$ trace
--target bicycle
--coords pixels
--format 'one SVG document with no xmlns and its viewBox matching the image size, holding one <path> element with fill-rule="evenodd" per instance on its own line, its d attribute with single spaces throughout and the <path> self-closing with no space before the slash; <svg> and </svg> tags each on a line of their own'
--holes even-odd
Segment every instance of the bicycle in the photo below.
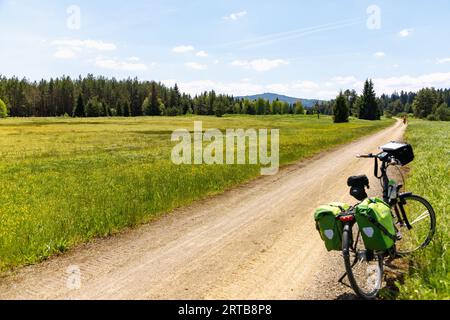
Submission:
<svg viewBox="0 0 450 320">
<path fill-rule="evenodd" d="M 388 257 L 394 258 L 407 255 L 424 248 L 430 244 L 435 233 L 436 225 L 436 219 L 434 209 L 427 200 L 410 192 L 406 193 L 399 193 L 403 186 L 394 180 L 389 178 L 387 172 L 389 167 L 403 165 L 410 162 L 414 157 L 402 161 L 397 158 L 402 158 L 401 151 L 400 156 L 392 149 L 380 147 L 384 150 L 378 154 L 357 155 L 358 158 L 375 158 L 374 173 L 375 177 L 381 181 L 384 202 L 390 206 L 397 235 L 390 235 L 395 244 L 391 249 L 381 252 L 366 250 L 362 238 L 361 233 L 356 222 L 355 213 L 356 206 L 368 198 L 365 187 L 369 188 L 369 179 L 366 175 L 350 177 L 347 184 L 351 189 L 351 195 L 361 202 L 336 217 L 343 223 L 342 250 L 346 272 L 340 280 L 341 283 L 348 276 L 351 287 L 360 298 L 367 299 L 375 299 L 382 287 L 384 259 Z M 377 226 L 387 235 L 381 224 Z M 381 164 L 381 174 L 379 174 L 379 160 Z M 375 226 L 377 221 L 372 221 Z"/>
</svg>

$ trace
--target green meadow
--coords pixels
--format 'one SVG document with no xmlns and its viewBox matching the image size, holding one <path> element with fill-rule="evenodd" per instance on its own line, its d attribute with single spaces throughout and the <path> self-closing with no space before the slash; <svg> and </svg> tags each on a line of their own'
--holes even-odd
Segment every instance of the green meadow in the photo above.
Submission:
<svg viewBox="0 0 450 320">
<path fill-rule="evenodd" d="M 404 281 L 399 285 L 400 299 L 419 299 L 434 300 L 438 299 L 449 300 L 450 294 L 450 211 L 450 122 L 436 122 L 416 120 L 411 120 L 406 136 L 408 142 L 414 146 L 416 158 L 410 166 L 411 170 L 408 176 L 406 184 L 408 189 L 428 199 L 435 209 L 437 218 L 437 232 L 434 240 L 430 246 L 410 258 L 410 269 Z"/>
<path fill-rule="evenodd" d="M 159 215 L 197 200 L 220 192 L 256 177 L 260 174 L 260 167 L 251 165 L 174 165 L 171 161 L 171 152 L 176 143 L 171 142 L 172 130 L 185 128 L 193 131 L 193 121 L 203 121 L 203 129 L 216 128 L 223 130 L 227 128 L 271 128 L 280 129 L 280 162 L 286 164 L 309 157 L 320 152 L 369 134 L 393 124 L 393 120 L 385 119 L 375 122 L 352 119 L 348 124 L 333 124 L 331 117 L 291 116 L 227 116 L 222 118 L 191 116 L 182 117 L 100 118 L 87 119 L 39 118 L 24 119 L 14 118 L 0 120 L 0 272 L 19 266 L 35 263 L 96 237 L 104 237 L 116 233 L 125 228 L 148 222 Z M 448 175 L 429 179 L 448 179 Z"/>
</svg>

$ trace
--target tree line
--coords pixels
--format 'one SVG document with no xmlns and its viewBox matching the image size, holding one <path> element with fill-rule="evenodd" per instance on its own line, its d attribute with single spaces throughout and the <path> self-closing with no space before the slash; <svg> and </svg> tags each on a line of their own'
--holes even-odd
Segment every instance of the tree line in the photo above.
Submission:
<svg viewBox="0 0 450 320">
<path fill-rule="evenodd" d="M 189 114 L 203 115 L 244 114 L 256 115 L 263 114 L 285 114 L 304 113 L 304 108 L 300 101 L 293 105 L 278 100 L 271 102 L 261 99 L 251 101 L 247 99 L 239 99 L 229 95 L 217 94 L 213 91 L 206 92 L 193 96 L 180 92 L 176 83 L 173 88 L 153 81 L 140 81 L 136 78 L 121 80 L 96 77 L 90 74 L 83 78 L 73 79 L 66 76 L 59 78 L 32 82 L 25 78 L 21 79 L 14 77 L 8 78 L 0 75 L 0 97 L 10 117 L 58 117 L 62 116 L 83 117 L 101 117 L 114 116 L 133 117 L 146 115 L 151 116 L 173 116 Z"/>
<path fill-rule="evenodd" d="M 120 80 L 94 76 L 90 74 L 85 77 L 71 78 L 67 76 L 48 80 L 32 81 L 15 77 L 8 78 L 0 75 L 0 117 L 58 117 L 62 116 L 83 117 L 97 117 L 120 116 L 126 117 L 145 116 L 173 116 L 189 114 L 204 115 L 245 114 L 254 115 L 277 114 L 315 114 L 334 115 L 336 123 L 348 121 L 349 116 L 370 120 L 378 120 L 383 114 L 387 117 L 413 113 L 417 117 L 433 120 L 450 120 L 450 89 L 441 89 L 425 88 L 416 93 L 403 91 L 389 95 L 383 94 L 379 97 L 375 95 L 373 80 L 366 80 L 361 96 L 354 90 L 344 90 L 335 100 L 318 102 L 311 108 L 304 108 L 300 100 L 294 104 L 277 100 L 270 102 L 263 99 L 252 100 L 237 98 L 212 91 L 193 96 L 181 92 L 176 84 L 172 87 L 152 81 L 140 81 L 136 78 Z"/>
<path fill-rule="evenodd" d="M 349 90 L 341 91 L 335 100 L 332 100 L 327 106 L 326 112 L 334 114 L 334 122 L 348 122 L 349 116 L 357 117 L 361 119 L 372 120 L 379 120 L 382 114 L 387 117 L 398 116 L 402 117 L 411 114 L 418 118 L 432 120 L 450 121 L 450 89 L 423 88 L 416 93 L 402 91 L 399 93 L 395 92 L 391 95 L 383 94 L 377 98 L 374 88 L 373 80 L 367 79 L 365 83 L 362 94 L 358 95 L 355 90 Z"/>
</svg>

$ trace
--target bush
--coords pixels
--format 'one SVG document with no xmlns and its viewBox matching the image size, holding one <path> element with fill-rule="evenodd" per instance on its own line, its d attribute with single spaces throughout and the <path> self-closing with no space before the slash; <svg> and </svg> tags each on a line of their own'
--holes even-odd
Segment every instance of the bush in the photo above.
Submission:
<svg viewBox="0 0 450 320">
<path fill-rule="evenodd" d="M 99 101 L 97 97 L 92 97 L 88 102 L 85 107 L 86 116 L 89 117 L 99 117 L 103 115 L 103 104 Z"/>
<path fill-rule="evenodd" d="M 384 114 L 385 117 L 389 119 L 393 117 L 392 113 L 389 111 L 385 111 Z"/>
<path fill-rule="evenodd" d="M 436 121 L 438 120 L 435 114 L 431 114 L 427 116 L 427 120 L 432 121 Z"/>
<path fill-rule="evenodd" d="M 435 114 L 436 118 L 441 121 L 450 121 L 450 109 L 446 103 L 443 103 L 436 109 Z"/>
<path fill-rule="evenodd" d="M 0 118 L 6 118 L 8 115 L 8 110 L 6 105 L 0 98 Z"/>
</svg>

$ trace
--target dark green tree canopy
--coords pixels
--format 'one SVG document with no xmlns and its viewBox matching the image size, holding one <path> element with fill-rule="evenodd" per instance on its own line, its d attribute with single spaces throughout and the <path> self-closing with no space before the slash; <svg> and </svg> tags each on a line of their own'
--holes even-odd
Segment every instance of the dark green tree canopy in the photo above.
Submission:
<svg viewBox="0 0 450 320">
<path fill-rule="evenodd" d="M 416 98 L 414 101 L 413 106 L 414 116 L 421 118 L 427 118 L 427 116 L 433 113 L 433 109 L 438 101 L 438 97 L 436 92 L 434 89 L 426 88 L 421 90 L 417 94 Z"/>
<path fill-rule="evenodd" d="M 77 103 L 74 111 L 73 114 L 74 117 L 84 117 L 86 116 L 84 103 L 83 98 L 81 94 L 81 92 L 78 96 L 77 101 Z"/>
<path fill-rule="evenodd" d="M 86 105 L 86 110 L 85 110 L 87 118 L 88 117 L 97 117 L 104 116 L 104 107 L 102 103 L 99 100 L 97 96 L 96 96 L 92 98 L 91 98 Z"/>
<path fill-rule="evenodd" d="M 345 95 L 343 95 L 342 90 L 336 99 L 334 106 L 334 122 L 337 123 L 344 123 L 349 121 L 349 112 L 348 101 Z"/>
<path fill-rule="evenodd" d="M 288 114 L 301 113 L 300 104 L 290 105 L 282 101 L 276 100 L 272 102 L 245 99 L 217 93 L 213 91 L 199 93 L 193 96 L 181 92 L 177 84 L 172 88 L 153 81 L 140 81 L 136 78 L 119 80 L 114 78 L 96 77 L 90 74 L 85 77 L 74 79 L 65 76 L 48 80 L 32 81 L 15 77 L 9 78 L 0 75 L 0 97 L 7 106 L 9 117 L 49 117 L 69 115 L 82 118 L 88 114 L 102 116 L 136 116 L 147 115 L 152 116 L 194 114 L 201 115 L 217 115 L 231 113 L 254 114 Z M 379 119 L 383 112 L 394 115 L 415 112 L 418 116 L 426 118 L 430 113 L 437 118 L 436 113 L 444 114 L 447 109 L 439 108 L 443 103 L 450 104 L 450 89 L 426 89 L 416 100 L 416 93 L 403 91 L 399 93 L 395 92 L 389 95 L 383 94 L 377 98 L 371 80 L 366 80 L 362 96 L 357 95 L 355 90 L 347 90 L 343 92 L 347 102 L 350 115 L 372 120 Z M 307 114 L 326 115 L 334 115 L 335 100 L 330 101 L 319 101 L 311 108 L 305 108 Z M 431 97 L 428 90 L 435 91 L 435 98 Z M 87 105 L 90 100 L 89 111 Z"/>
<path fill-rule="evenodd" d="M 364 88 L 361 100 L 359 102 L 359 118 L 367 120 L 380 120 L 381 114 L 376 97 L 374 86 L 372 80 L 367 79 L 364 85 Z"/>
</svg>

